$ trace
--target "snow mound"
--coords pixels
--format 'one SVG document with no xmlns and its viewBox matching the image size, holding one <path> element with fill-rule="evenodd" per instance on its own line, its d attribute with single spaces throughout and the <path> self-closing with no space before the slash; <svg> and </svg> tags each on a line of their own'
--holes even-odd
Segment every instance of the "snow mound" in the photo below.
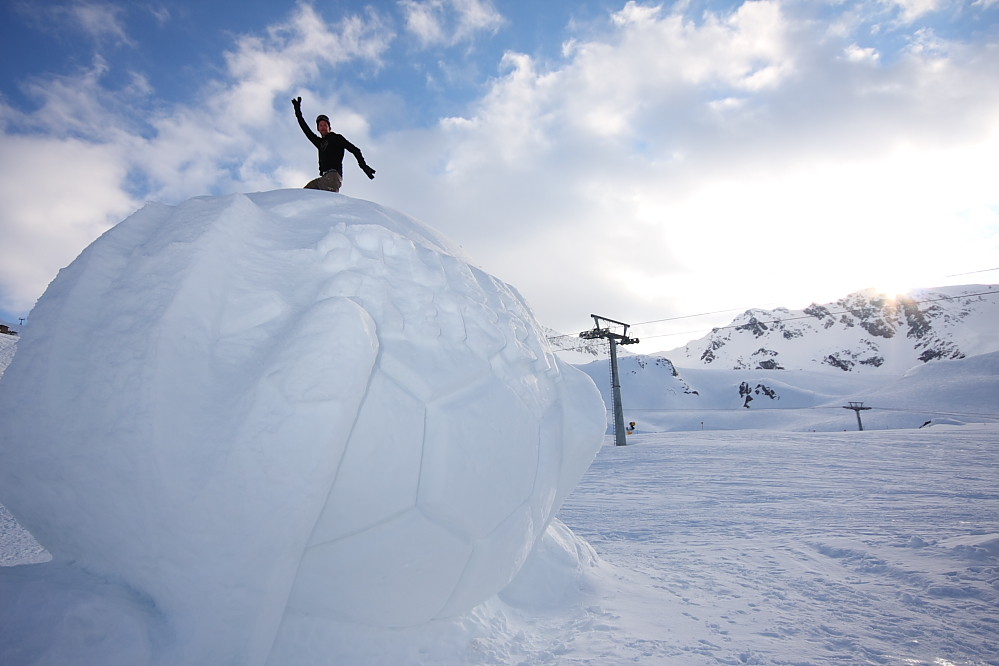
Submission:
<svg viewBox="0 0 999 666">
<path fill-rule="evenodd" d="M 54 562 L 116 584 L 149 604 L 164 621 L 171 663 L 265 663 L 280 629 L 300 619 L 400 628 L 465 613 L 503 589 L 515 576 L 602 444 L 605 407 L 589 377 L 554 358 L 528 306 L 515 289 L 473 266 L 433 230 L 399 213 L 337 194 L 290 190 L 246 195 L 195 198 L 177 207 L 151 203 L 106 233 L 56 278 L 31 314 L 32 325 L 0 384 L 0 416 L 8 436 L 0 446 L 0 500 L 53 556 Z"/>
<path fill-rule="evenodd" d="M 945 548 L 952 549 L 954 553 L 962 555 L 970 559 L 981 560 L 992 560 L 999 559 L 999 534 L 991 533 L 992 534 L 971 535 L 954 537 L 941 541 L 939 545 Z"/>
</svg>

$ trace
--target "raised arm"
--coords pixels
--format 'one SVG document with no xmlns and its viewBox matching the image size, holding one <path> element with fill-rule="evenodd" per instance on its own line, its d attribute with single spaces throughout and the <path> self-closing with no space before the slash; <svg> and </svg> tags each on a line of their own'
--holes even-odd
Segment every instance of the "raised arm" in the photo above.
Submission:
<svg viewBox="0 0 999 666">
<path fill-rule="evenodd" d="M 291 100 L 294 108 L 296 117 L 302 130 L 312 143 L 318 147 L 320 139 L 310 128 L 304 119 L 301 110 L 302 97 L 298 97 Z"/>
</svg>

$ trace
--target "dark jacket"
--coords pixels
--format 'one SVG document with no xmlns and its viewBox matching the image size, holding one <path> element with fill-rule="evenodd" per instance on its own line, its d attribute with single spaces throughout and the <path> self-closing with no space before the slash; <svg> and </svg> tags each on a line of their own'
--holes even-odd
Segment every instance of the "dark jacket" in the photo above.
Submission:
<svg viewBox="0 0 999 666">
<path fill-rule="evenodd" d="M 296 108 L 296 116 L 300 126 L 305 134 L 318 149 L 319 171 L 321 175 L 334 169 L 342 178 L 343 174 L 342 164 L 345 151 L 351 152 L 356 158 L 362 170 L 367 166 L 361 151 L 340 134 L 331 132 L 322 137 L 313 132 L 304 119 L 300 110 Z"/>
</svg>

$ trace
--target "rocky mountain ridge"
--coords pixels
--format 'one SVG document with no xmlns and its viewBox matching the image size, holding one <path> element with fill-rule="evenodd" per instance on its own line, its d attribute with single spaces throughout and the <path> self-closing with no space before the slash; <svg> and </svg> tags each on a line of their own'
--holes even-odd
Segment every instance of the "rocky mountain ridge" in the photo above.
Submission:
<svg viewBox="0 0 999 666">
<path fill-rule="evenodd" d="M 735 318 L 729 326 L 714 329 L 707 336 L 661 354 L 680 367 L 708 367 L 741 370 L 825 370 L 855 372 L 886 370 L 901 372 L 919 364 L 937 360 L 952 360 L 999 350 L 999 288 L 995 285 L 967 285 L 916 290 L 908 294 L 891 297 L 871 289 L 853 293 L 832 303 L 810 305 L 802 310 L 776 309 L 750 309 Z"/>
</svg>

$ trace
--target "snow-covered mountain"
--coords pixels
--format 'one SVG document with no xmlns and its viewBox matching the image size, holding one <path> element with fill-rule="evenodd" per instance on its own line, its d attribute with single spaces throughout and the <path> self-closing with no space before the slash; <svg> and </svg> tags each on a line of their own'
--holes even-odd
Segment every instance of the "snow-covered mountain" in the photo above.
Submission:
<svg viewBox="0 0 999 666">
<path fill-rule="evenodd" d="M 992 422 L 999 419 L 999 291 L 995 286 L 971 285 L 917 291 L 904 298 L 889 299 L 872 291 L 858 292 L 828 305 L 812 305 L 802 311 L 752 309 L 739 316 L 732 324 L 678 349 L 651 355 L 621 355 L 619 359 L 620 382 L 626 421 L 638 421 L 640 430 L 761 429 L 830 431 L 856 428 L 855 414 L 842 409 L 851 401 L 865 402 L 864 424 L 871 429 L 916 428 L 926 423 Z M 601 389 L 607 406 L 612 404 L 607 359 L 578 364 Z"/>
<path fill-rule="evenodd" d="M 890 297 L 871 289 L 854 293 L 832 303 L 811 305 L 803 310 L 780 308 L 774 310 L 750 309 L 735 318 L 731 325 L 716 329 L 703 338 L 662 354 L 681 367 L 707 367 L 744 370 L 823 370 L 855 372 L 903 372 L 913 366 L 938 359 L 953 360 L 999 350 L 999 285 L 967 285 L 916 290 L 904 296 Z"/>
</svg>

